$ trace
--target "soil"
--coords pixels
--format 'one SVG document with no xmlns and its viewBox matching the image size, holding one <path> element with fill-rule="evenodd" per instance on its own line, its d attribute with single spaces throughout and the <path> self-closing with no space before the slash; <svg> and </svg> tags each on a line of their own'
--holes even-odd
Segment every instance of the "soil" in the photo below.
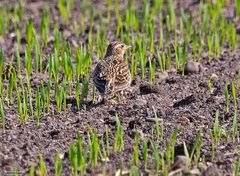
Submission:
<svg viewBox="0 0 240 176">
<path fill-rule="evenodd" d="M 185 141 L 190 150 L 194 142 L 198 130 L 202 130 L 202 136 L 203 142 L 201 152 L 201 156 L 205 155 L 204 170 L 204 175 L 232 175 L 234 161 L 238 159 L 239 144 L 236 142 L 227 142 L 223 138 L 216 150 L 214 159 L 212 162 L 211 139 L 210 132 L 213 128 L 216 109 L 220 110 L 220 124 L 225 128 L 225 134 L 231 133 L 233 115 L 234 111 L 231 96 L 230 110 L 228 114 L 225 109 L 224 84 L 236 81 L 236 68 L 240 62 L 240 53 L 233 51 L 227 47 L 221 49 L 221 55 L 217 58 L 213 58 L 209 64 L 206 52 L 201 60 L 201 69 L 197 72 L 190 72 L 184 76 L 174 70 L 168 71 L 162 80 L 162 75 L 158 70 L 156 81 L 153 85 L 147 80 L 141 80 L 140 70 L 138 70 L 138 74 L 134 77 L 130 88 L 126 92 L 125 99 L 120 100 L 117 104 L 108 105 L 91 102 L 91 94 L 84 103 L 87 109 L 77 110 L 74 96 L 67 96 L 67 108 L 66 112 L 57 112 L 53 96 L 50 110 L 52 111 L 41 116 L 39 126 L 30 116 L 25 125 L 20 125 L 17 108 L 17 100 L 9 106 L 4 106 L 6 118 L 6 131 L 0 133 L 0 172 L 4 175 L 16 168 L 19 174 L 27 175 L 31 166 L 38 167 L 39 159 L 39 153 L 43 156 L 49 175 L 54 175 L 54 166 L 56 151 L 63 155 L 63 175 L 70 175 L 71 171 L 69 166 L 68 151 L 69 145 L 71 141 L 75 141 L 77 132 L 79 131 L 86 147 L 88 126 L 89 124 L 98 134 L 99 138 L 103 137 L 106 126 L 110 129 L 110 143 L 113 147 L 116 126 L 115 119 L 115 115 L 117 112 L 124 131 L 124 151 L 117 153 L 112 152 L 109 158 L 110 162 L 107 165 L 107 175 L 114 175 L 119 167 L 119 161 L 123 160 L 124 166 L 128 169 L 131 154 L 134 142 L 134 133 L 140 132 L 140 141 L 145 137 L 155 140 L 155 132 L 154 109 L 164 125 L 164 139 L 158 142 L 160 150 L 164 150 L 164 140 L 170 138 L 175 128 L 179 128 L 176 146 L 175 157 L 184 155 L 183 144 Z M 37 30 L 40 28 L 40 15 L 45 4 L 48 3 L 50 10 L 50 41 L 47 47 L 43 48 L 43 53 L 47 55 L 53 51 L 53 21 L 56 20 L 60 22 L 60 28 L 66 36 L 66 40 L 72 44 L 73 52 L 80 43 L 87 44 L 87 28 L 85 34 L 78 37 L 73 35 L 73 25 L 66 25 L 61 21 L 57 6 L 56 0 L 50 2 L 33 0 L 24 3 L 23 10 L 23 22 L 20 27 L 23 38 L 22 41 L 24 44 L 24 25 L 27 19 L 31 17 Z M 0 47 L 4 52 L 5 62 L 9 62 L 12 54 L 16 51 L 16 39 L 13 27 L 12 25 L 8 34 L 4 37 L 0 37 Z M 190 1 L 187 3 L 174 3 L 179 7 L 183 7 L 186 12 L 190 11 L 194 13 L 198 7 L 198 1 Z M 32 75 L 32 87 L 37 86 L 40 80 L 47 82 L 47 74 Z M 115 28 L 110 27 L 116 25 L 113 18 L 112 23 L 107 29 L 106 34 L 109 41 L 114 39 Z M 96 169 L 87 169 L 88 175 L 95 175 L 102 172 L 102 162 L 100 162 Z M 101 10 L 106 17 L 106 4 L 99 1 L 94 2 L 96 9 Z M 80 3 L 78 1 L 72 12 L 75 18 L 79 17 Z M 17 4 L 15 1 L 2 0 L 0 4 L 12 7 Z M 226 8 L 226 16 L 231 16 L 233 5 Z M 212 76 L 212 89 L 209 90 L 208 82 L 209 76 Z M 127 5 L 126 1 L 121 1 L 120 5 L 120 9 L 124 9 Z M 99 26 L 99 20 L 96 16 L 94 27 L 94 31 Z M 98 55 L 94 52 L 93 57 L 94 66 L 96 64 Z M 153 161 L 149 158 L 149 170 L 153 169 Z M 144 170 L 142 161 L 140 165 L 142 174 L 147 174 Z M 136 1 L 137 5 L 136 8 L 140 8 L 140 2 Z M 21 56 L 24 60 L 24 54 L 22 50 Z M 188 53 L 189 60 L 192 53 Z M 92 82 L 90 88 L 90 95 L 92 88 Z M 236 93 L 239 95 L 239 88 Z M 139 146 L 142 148 L 142 141 Z"/>
</svg>

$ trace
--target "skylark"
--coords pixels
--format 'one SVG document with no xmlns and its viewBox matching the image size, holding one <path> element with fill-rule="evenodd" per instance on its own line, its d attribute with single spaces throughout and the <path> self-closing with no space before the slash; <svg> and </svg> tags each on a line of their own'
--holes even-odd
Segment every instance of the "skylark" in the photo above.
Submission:
<svg viewBox="0 0 240 176">
<path fill-rule="evenodd" d="M 102 101 L 107 100 L 112 97 L 114 93 L 121 92 L 125 89 L 129 87 L 131 83 L 131 77 L 130 72 L 128 66 L 125 61 L 123 56 L 124 56 L 125 51 L 131 47 L 121 42 L 120 42 L 115 41 L 110 43 L 108 47 L 105 55 L 103 59 L 98 63 L 93 72 L 92 75 L 93 82 L 99 92 L 100 92 Z"/>
</svg>

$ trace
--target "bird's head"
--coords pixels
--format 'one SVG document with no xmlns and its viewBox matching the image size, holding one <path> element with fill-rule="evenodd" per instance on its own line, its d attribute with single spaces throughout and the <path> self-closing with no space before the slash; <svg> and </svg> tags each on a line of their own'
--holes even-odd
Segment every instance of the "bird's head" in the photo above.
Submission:
<svg viewBox="0 0 240 176">
<path fill-rule="evenodd" d="M 118 55 L 123 56 L 126 50 L 132 47 L 130 46 L 129 46 L 121 42 L 115 41 L 113 42 L 111 42 L 108 46 L 107 51 L 105 57 L 107 56 L 114 55 Z"/>
</svg>

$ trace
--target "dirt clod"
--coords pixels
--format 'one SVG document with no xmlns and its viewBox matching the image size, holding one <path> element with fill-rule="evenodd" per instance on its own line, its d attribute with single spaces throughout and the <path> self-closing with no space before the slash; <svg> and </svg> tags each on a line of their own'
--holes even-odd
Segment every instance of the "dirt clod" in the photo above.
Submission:
<svg viewBox="0 0 240 176">
<path fill-rule="evenodd" d="M 190 95 L 174 103 L 173 107 L 176 108 L 182 106 L 188 105 L 194 102 L 196 99 L 194 95 Z"/>
<path fill-rule="evenodd" d="M 160 73 L 158 76 L 160 82 L 163 81 L 165 81 L 168 77 L 169 76 L 167 71 L 163 71 L 165 72 Z"/>
<path fill-rule="evenodd" d="M 201 72 L 202 68 L 201 64 L 199 62 L 189 61 L 188 61 L 185 66 L 185 74 L 197 74 Z"/>
<path fill-rule="evenodd" d="M 158 86 L 153 84 L 145 83 L 146 84 L 141 84 L 139 88 L 140 90 L 140 92 L 142 95 L 154 93 L 159 93 L 159 91 L 160 91 Z"/>
</svg>

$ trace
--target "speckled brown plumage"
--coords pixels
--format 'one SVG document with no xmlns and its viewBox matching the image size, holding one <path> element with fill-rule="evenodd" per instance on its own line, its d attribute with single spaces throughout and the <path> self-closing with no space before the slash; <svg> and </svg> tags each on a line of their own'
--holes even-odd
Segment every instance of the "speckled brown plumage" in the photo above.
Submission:
<svg viewBox="0 0 240 176">
<path fill-rule="evenodd" d="M 131 77 L 129 69 L 123 57 L 123 56 L 125 52 L 130 46 L 125 45 L 124 43 L 118 42 L 111 42 L 108 47 L 105 56 L 100 63 L 98 63 L 94 70 L 92 74 L 93 82 L 99 92 L 101 93 L 102 99 L 106 98 L 107 99 L 109 98 L 115 93 L 123 90 L 130 86 L 131 81 Z"/>
</svg>

